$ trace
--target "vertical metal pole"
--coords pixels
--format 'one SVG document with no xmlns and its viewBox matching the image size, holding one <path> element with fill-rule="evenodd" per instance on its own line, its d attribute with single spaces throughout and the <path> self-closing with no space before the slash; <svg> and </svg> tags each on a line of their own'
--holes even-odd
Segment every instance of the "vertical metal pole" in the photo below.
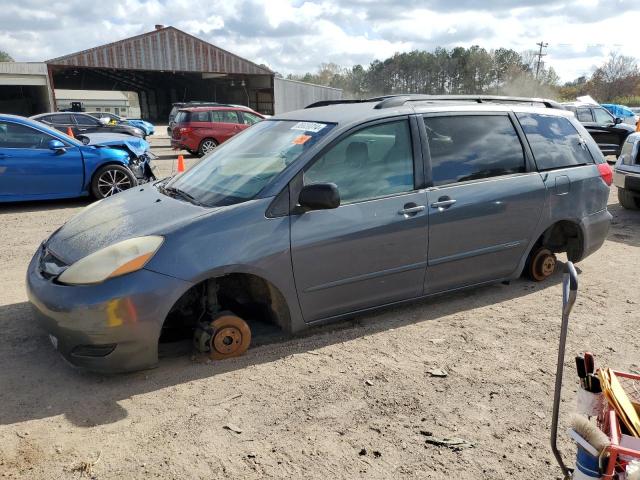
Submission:
<svg viewBox="0 0 640 480">
<path fill-rule="evenodd" d="M 577 274 L 571 261 L 566 263 L 563 278 L 563 304 L 562 319 L 557 364 L 551 430 L 551 449 L 563 473 L 565 480 L 570 479 L 570 472 L 564 463 L 560 452 L 557 447 L 557 433 L 559 412 L 563 375 L 563 371 L 568 324 L 569 316 L 576 299 L 578 283 L 577 278 Z"/>
</svg>

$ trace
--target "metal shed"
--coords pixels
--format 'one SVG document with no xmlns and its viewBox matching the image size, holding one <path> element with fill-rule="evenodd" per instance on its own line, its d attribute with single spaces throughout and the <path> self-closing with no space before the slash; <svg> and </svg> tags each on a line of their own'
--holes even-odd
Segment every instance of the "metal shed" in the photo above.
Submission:
<svg viewBox="0 0 640 480">
<path fill-rule="evenodd" d="M 53 59 L 47 61 L 49 77 L 54 89 L 107 90 L 124 90 L 138 92 L 142 116 L 154 120 L 166 120 L 173 102 L 196 101 L 211 101 L 247 105 L 261 113 L 274 114 L 273 79 L 274 73 L 265 66 L 256 64 L 170 26 L 157 25 L 153 31 L 112 43 Z"/>
</svg>

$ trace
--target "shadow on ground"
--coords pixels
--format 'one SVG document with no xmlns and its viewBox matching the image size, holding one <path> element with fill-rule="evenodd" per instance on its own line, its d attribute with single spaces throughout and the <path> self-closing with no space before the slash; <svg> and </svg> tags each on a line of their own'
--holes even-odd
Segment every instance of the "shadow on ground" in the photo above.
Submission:
<svg viewBox="0 0 640 480">
<path fill-rule="evenodd" d="M 518 279 L 509 285 L 499 284 L 454 293 L 389 308 L 377 314 L 362 315 L 351 321 L 310 329 L 300 336 L 290 337 L 250 349 L 245 356 L 211 364 L 194 362 L 189 355 L 162 359 L 157 369 L 123 375 L 105 376 L 79 371 L 69 366 L 53 349 L 46 334 L 38 329 L 29 304 L 25 302 L 0 307 L 0 362 L 3 366 L 0 375 L 0 424 L 6 425 L 63 414 L 75 426 L 86 427 L 112 423 L 127 417 L 128 413 L 118 402 L 138 395 L 280 359 L 288 356 L 312 351 L 330 345 L 343 343 L 356 338 L 411 324 L 432 321 L 444 316 L 468 311 L 488 305 L 523 297 L 558 284 L 562 278 L 560 267 L 554 276 L 541 284 Z"/>
</svg>

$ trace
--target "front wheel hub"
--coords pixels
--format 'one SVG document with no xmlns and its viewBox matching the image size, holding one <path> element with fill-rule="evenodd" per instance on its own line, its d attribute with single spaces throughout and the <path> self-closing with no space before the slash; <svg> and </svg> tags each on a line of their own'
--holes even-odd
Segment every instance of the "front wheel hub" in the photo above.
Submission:
<svg viewBox="0 0 640 480">
<path fill-rule="evenodd" d="M 229 312 L 223 312 L 215 317 L 212 321 L 203 325 L 196 329 L 194 340 L 196 347 L 203 353 L 208 354 L 210 358 L 218 360 L 239 356 L 245 353 L 249 348 L 251 340 L 251 330 L 247 323 L 241 318 Z"/>
</svg>

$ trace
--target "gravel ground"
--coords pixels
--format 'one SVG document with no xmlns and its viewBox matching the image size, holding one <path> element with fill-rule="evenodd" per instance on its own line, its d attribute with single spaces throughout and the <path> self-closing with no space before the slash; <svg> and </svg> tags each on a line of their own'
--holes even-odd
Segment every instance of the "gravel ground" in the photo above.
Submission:
<svg viewBox="0 0 640 480">
<path fill-rule="evenodd" d="M 164 359 L 156 370 L 108 377 L 77 371 L 64 363 L 35 324 L 24 294 L 25 267 L 41 240 L 89 202 L 82 200 L 4 206 L 0 207 L 0 370 L 0 476 L 8 478 L 48 479 L 90 477 L 101 479 L 124 478 L 411 478 L 508 479 L 557 478 L 560 474 L 549 448 L 549 430 L 561 305 L 560 273 L 541 284 L 520 280 L 431 299 L 361 317 L 349 323 L 316 329 L 303 336 L 253 348 L 243 357 L 213 364 L 194 363 L 188 355 Z M 563 432 L 574 403 L 576 387 L 572 357 L 577 351 L 594 351 L 597 362 L 621 369 L 640 369 L 639 344 L 640 213 L 621 210 L 613 190 L 608 205 L 615 219 L 604 247 L 579 265 L 580 288 L 570 327 L 561 426 L 562 445 L 571 464 L 573 451 Z M 163 174 L 175 169 L 175 153 L 167 148 L 168 138 L 158 135 L 153 140 Z M 460 437 L 474 446 L 457 451 L 425 443 L 431 437 Z M 430 376 L 433 368 L 447 371 L 445 378 Z"/>
</svg>

